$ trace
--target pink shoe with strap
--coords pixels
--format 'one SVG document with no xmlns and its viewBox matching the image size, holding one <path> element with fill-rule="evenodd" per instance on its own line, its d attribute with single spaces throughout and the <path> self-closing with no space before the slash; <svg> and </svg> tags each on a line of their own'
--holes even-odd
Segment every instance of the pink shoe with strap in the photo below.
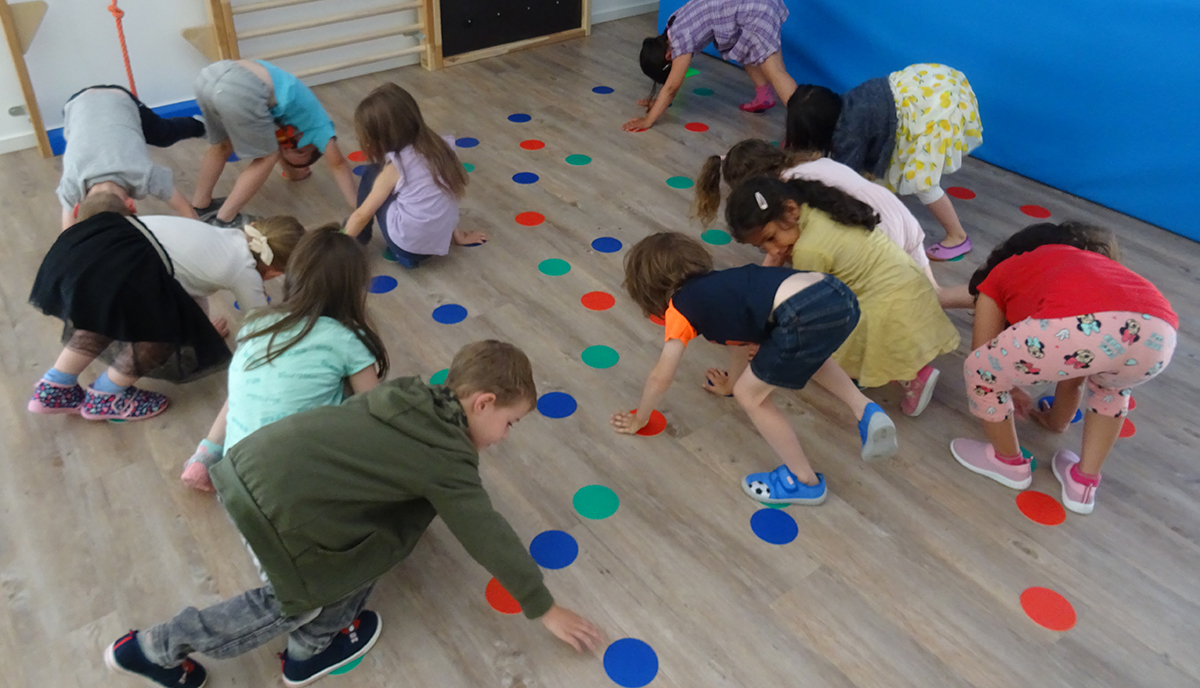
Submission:
<svg viewBox="0 0 1200 688">
<path fill-rule="evenodd" d="M 131 386 L 119 393 L 100 392 L 91 387 L 87 388 L 80 410 L 80 415 L 87 420 L 116 420 L 131 421 L 149 419 L 162 413 L 169 405 L 169 400 L 165 395 Z"/>
<path fill-rule="evenodd" d="M 926 252 L 929 259 L 935 261 L 946 261 L 961 257 L 972 250 L 973 246 L 969 237 L 963 242 L 954 246 L 946 246 L 944 242 L 940 242 L 929 247 Z"/>
<path fill-rule="evenodd" d="M 1074 512 L 1081 514 L 1089 514 L 1094 510 L 1095 494 L 1100 482 L 1100 475 L 1087 475 L 1078 469 L 1080 457 L 1074 453 L 1067 450 L 1060 450 L 1053 457 L 1052 465 L 1053 473 L 1062 486 L 1062 499 L 1064 506 Z"/>
<path fill-rule="evenodd" d="M 78 414 L 85 397 L 85 393 L 82 387 L 77 384 L 70 386 L 61 385 L 42 378 L 35 387 L 33 395 L 26 407 L 30 412 L 40 414 Z"/>
<path fill-rule="evenodd" d="M 742 111 L 753 113 L 762 113 L 776 105 L 773 89 L 770 85 L 756 86 L 755 99 L 749 103 L 745 103 L 739 106 Z"/>
<path fill-rule="evenodd" d="M 952 454 L 958 463 L 972 472 L 988 477 L 1010 488 L 1021 490 L 1028 488 L 1032 481 L 1032 472 L 1029 460 L 1020 458 L 1005 460 L 997 456 L 991 444 L 965 438 L 958 438 L 951 442 L 950 447 Z"/>
<path fill-rule="evenodd" d="M 920 415 L 928 405 L 931 400 L 933 391 L 940 376 L 940 371 L 927 364 L 918 374 L 914 380 L 899 383 L 904 390 L 905 395 L 901 402 L 901 409 L 904 414 L 913 417 Z"/>
</svg>

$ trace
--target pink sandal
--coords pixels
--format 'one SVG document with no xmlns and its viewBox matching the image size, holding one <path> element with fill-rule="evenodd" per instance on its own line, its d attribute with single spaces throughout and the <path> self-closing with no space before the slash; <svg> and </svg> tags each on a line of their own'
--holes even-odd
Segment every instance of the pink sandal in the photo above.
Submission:
<svg viewBox="0 0 1200 688">
<path fill-rule="evenodd" d="M 961 257 L 972 250 L 973 246 L 969 237 L 963 242 L 954 246 L 946 246 L 943 241 L 929 247 L 926 251 L 927 255 L 932 261 L 946 261 Z"/>
</svg>

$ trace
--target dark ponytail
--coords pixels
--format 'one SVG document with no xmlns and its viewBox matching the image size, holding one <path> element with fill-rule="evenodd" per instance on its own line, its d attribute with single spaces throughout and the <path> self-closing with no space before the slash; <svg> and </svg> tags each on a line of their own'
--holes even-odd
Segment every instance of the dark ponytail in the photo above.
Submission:
<svg viewBox="0 0 1200 688">
<path fill-rule="evenodd" d="M 826 156 L 832 152 L 834 131 L 842 108 L 842 97 L 825 86 L 807 85 L 799 85 L 787 104 L 786 134 L 783 146 L 789 150 L 800 152 L 818 152 Z"/>
<path fill-rule="evenodd" d="M 784 202 L 790 200 L 799 205 L 805 205 L 828 214 L 835 222 L 852 227 L 872 231 L 879 222 L 879 217 L 870 206 L 837 189 L 816 181 L 796 179 L 785 182 L 773 177 L 756 177 L 739 185 L 730 196 L 726 208 L 726 219 L 732 234 L 740 243 L 745 243 L 766 224 L 780 219 L 784 212 Z"/>
<path fill-rule="evenodd" d="M 1114 237 L 1110 231 L 1102 228 L 1078 222 L 1068 221 L 1057 225 L 1052 223 L 1039 223 L 1028 226 L 1012 235 L 992 251 L 984 265 L 978 268 L 972 276 L 968 284 L 971 295 L 978 295 L 978 287 L 998 265 L 1009 258 L 1032 251 L 1044 245 L 1065 245 L 1097 253 L 1114 260 L 1119 260 L 1119 251 Z"/>
</svg>

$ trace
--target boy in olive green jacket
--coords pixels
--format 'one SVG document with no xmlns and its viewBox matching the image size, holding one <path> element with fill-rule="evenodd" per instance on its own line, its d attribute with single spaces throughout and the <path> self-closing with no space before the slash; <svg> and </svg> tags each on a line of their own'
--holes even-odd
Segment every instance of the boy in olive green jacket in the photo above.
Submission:
<svg viewBox="0 0 1200 688">
<path fill-rule="evenodd" d="M 110 668 L 174 688 L 200 688 L 208 678 L 204 668 L 187 657 L 194 651 L 218 658 L 234 657 L 285 633 L 290 634 L 282 664 L 285 685 L 303 686 L 361 657 L 373 646 L 382 627 L 378 614 L 362 608 L 376 580 L 408 555 L 435 516 L 440 516 L 465 549 L 513 595 L 529 619 L 540 618 L 551 632 L 577 649 L 594 648 L 601 635 L 591 622 L 557 605 L 543 583 L 541 571 L 506 520 L 494 510 L 478 474 L 478 451 L 505 439 L 511 426 L 532 409 L 537 397 L 530 364 L 523 352 L 508 343 L 485 341 L 465 346 L 455 357 L 444 386 L 427 386 L 417 378 L 395 379 L 339 405 L 299 413 L 264 427 L 237 444 L 210 472 L 215 488 L 260 566 L 266 585 L 203 610 L 189 607 L 168 622 L 123 636 L 105 651 Z"/>
</svg>

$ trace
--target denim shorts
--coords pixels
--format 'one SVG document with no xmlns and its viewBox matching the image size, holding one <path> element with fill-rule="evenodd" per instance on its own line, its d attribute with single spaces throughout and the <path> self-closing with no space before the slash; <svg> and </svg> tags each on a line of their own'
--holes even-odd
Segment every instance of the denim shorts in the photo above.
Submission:
<svg viewBox="0 0 1200 688">
<path fill-rule="evenodd" d="M 803 389 L 810 379 L 851 334 L 860 319 L 860 310 L 854 293 L 841 280 L 827 274 L 821 281 L 797 293 L 775 308 L 772 316 L 773 326 L 750 364 L 752 372 L 761 380 L 771 385 L 789 389 Z"/>
</svg>

